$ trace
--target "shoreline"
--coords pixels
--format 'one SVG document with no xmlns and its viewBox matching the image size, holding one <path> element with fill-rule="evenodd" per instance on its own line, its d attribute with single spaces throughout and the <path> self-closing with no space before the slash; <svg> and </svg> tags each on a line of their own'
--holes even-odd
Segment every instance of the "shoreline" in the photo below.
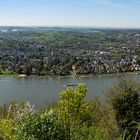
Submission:
<svg viewBox="0 0 140 140">
<path fill-rule="evenodd" d="M 24 77 L 20 77 L 20 74 L 0 74 L 0 76 L 7 76 L 11 77 L 24 78 L 31 78 L 29 77 L 34 78 L 40 79 L 43 78 L 102 78 L 106 77 L 119 76 L 133 75 L 140 74 L 140 71 L 136 71 L 138 72 L 129 72 L 119 73 L 105 74 L 94 74 L 96 75 L 92 74 L 87 75 L 85 74 L 80 74 L 75 76 L 73 75 L 60 76 L 58 75 L 46 75 L 42 76 L 34 75 L 28 75 L 30 76 L 27 75 L 22 76 Z"/>
</svg>

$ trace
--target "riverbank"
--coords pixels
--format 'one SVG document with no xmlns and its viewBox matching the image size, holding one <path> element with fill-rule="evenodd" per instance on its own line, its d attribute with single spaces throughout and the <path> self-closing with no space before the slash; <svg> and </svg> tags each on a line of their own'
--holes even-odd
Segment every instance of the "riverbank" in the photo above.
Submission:
<svg viewBox="0 0 140 140">
<path fill-rule="evenodd" d="M 57 75 L 46 75 L 42 76 L 34 75 L 25 75 L 24 73 L 24 76 L 20 76 L 23 74 L 17 74 L 13 73 L 15 74 L 10 74 L 6 73 L 0 74 L 0 76 L 13 76 L 19 78 L 26 78 L 31 77 L 39 79 L 44 78 L 51 78 L 49 77 L 54 78 L 70 78 L 74 77 L 79 78 L 102 78 L 106 77 L 119 76 L 133 75 L 140 74 L 140 71 L 136 71 L 138 72 L 129 72 L 119 73 L 105 74 L 93 74 L 85 75 L 87 74 L 72 75 L 61 76 Z"/>
</svg>

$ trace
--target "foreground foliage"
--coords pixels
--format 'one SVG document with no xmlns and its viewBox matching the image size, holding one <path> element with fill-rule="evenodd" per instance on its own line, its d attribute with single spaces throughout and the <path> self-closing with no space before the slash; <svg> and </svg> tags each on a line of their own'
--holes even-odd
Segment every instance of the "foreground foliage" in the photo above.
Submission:
<svg viewBox="0 0 140 140">
<path fill-rule="evenodd" d="M 132 81 L 124 79 L 123 79 L 118 83 L 119 84 L 113 87 L 115 88 L 110 89 L 109 94 L 110 98 L 109 98 L 113 108 L 115 112 L 116 119 L 118 126 L 119 127 L 121 132 L 125 131 L 125 129 L 127 129 L 127 133 L 130 135 L 131 133 L 131 137 L 134 139 L 137 129 L 136 127 L 137 125 L 140 121 L 140 96 L 136 87 L 138 87 L 135 85 L 137 84 Z"/>
<path fill-rule="evenodd" d="M 0 108 L 0 140 L 86 140 L 84 139 L 91 140 L 140 140 L 140 97 L 138 88 L 137 84 L 133 81 L 122 79 L 112 88 L 108 90 L 107 95 L 107 101 L 101 101 L 101 99 L 97 98 L 89 101 L 85 100 L 88 90 L 84 84 L 79 84 L 76 88 L 69 87 L 63 90 L 60 94 L 60 99 L 55 105 L 53 104 L 48 105 L 45 109 L 41 110 L 36 110 L 34 106 L 33 106 L 28 103 L 24 102 L 16 103 L 18 102 L 13 102 Z"/>
</svg>

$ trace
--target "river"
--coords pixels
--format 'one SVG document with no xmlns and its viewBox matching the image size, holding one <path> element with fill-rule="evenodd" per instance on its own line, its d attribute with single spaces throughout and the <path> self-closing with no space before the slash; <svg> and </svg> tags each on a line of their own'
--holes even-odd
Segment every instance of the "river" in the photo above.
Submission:
<svg viewBox="0 0 140 140">
<path fill-rule="evenodd" d="M 69 84 L 73 84 L 84 83 L 87 85 L 89 91 L 88 92 L 87 99 L 91 99 L 96 96 L 103 98 L 105 97 L 105 93 L 108 88 L 112 87 L 120 76 L 111 76 L 91 78 L 91 77 L 82 78 L 74 77 L 44 77 L 39 79 L 34 77 L 24 78 L 19 78 L 12 76 L 0 76 L 0 105 L 2 105 L 11 101 L 14 100 L 20 101 L 21 100 L 29 101 L 31 104 L 35 104 L 36 107 L 42 107 L 47 103 L 51 102 L 56 101 L 59 99 L 59 95 L 60 91 L 66 87 L 65 85 Z M 135 80 L 140 82 L 140 74 L 129 74 L 131 75 L 126 75 L 127 78 L 131 78 Z"/>
</svg>

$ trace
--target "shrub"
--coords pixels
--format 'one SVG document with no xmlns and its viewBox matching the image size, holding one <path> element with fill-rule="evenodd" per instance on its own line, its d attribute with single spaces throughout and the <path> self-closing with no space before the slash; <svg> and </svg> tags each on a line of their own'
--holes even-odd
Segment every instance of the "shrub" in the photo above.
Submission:
<svg viewBox="0 0 140 140">
<path fill-rule="evenodd" d="M 73 140 L 110 140 L 110 139 L 107 129 L 106 129 L 102 127 L 98 127 L 91 125 L 93 126 L 87 126 L 86 124 L 82 124 L 82 125 L 76 127 L 78 128 L 74 131 Z"/>
<path fill-rule="evenodd" d="M 90 124 L 94 126 L 97 126 L 101 128 L 106 128 L 106 129 L 109 133 L 111 139 L 115 139 L 118 135 L 118 128 L 117 126 L 114 112 L 110 106 L 108 106 L 108 104 L 102 100 L 98 98 L 94 98 L 96 99 L 91 100 L 87 103 L 89 103 L 89 113 L 91 117 L 90 116 L 91 121 L 90 121 L 91 123 Z"/>
<path fill-rule="evenodd" d="M 9 119 L 1 119 L 0 122 L 0 139 L 7 140 L 14 140 L 15 128 L 15 122 L 13 120 Z"/>
<path fill-rule="evenodd" d="M 10 104 L 7 111 L 7 116 L 8 118 L 12 118 L 14 120 L 18 123 L 22 122 L 22 119 L 25 118 L 23 117 L 27 115 L 28 117 L 29 114 L 32 115 L 36 113 L 34 105 L 32 105 L 28 102 L 22 102 L 16 103 L 18 102 L 14 102 L 10 103 Z"/>
<path fill-rule="evenodd" d="M 27 116 L 22 123 L 19 130 L 20 130 L 17 136 L 17 140 L 26 140 L 30 139 L 33 140 L 33 139 L 38 140 L 56 140 L 54 139 L 61 140 L 65 140 L 65 139 L 67 132 L 60 123 L 57 118 L 57 114 L 53 113 L 48 113 L 44 112 L 44 113 L 32 115 Z"/>
<path fill-rule="evenodd" d="M 109 100 L 114 110 L 118 126 L 119 126 L 121 132 L 125 131 L 127 129 L 129 134 L 131 134 L 133 138 L 137 130 L 133 127 L 137 126 L 132 122 L 140 122 L 140 97 L 138 92 L 137 87 L 135 82 L 131 80 L 121 79 L 116 86 L 115 86 L 111 89 L 110 89 L 108 94 Z"/>
</svg>

